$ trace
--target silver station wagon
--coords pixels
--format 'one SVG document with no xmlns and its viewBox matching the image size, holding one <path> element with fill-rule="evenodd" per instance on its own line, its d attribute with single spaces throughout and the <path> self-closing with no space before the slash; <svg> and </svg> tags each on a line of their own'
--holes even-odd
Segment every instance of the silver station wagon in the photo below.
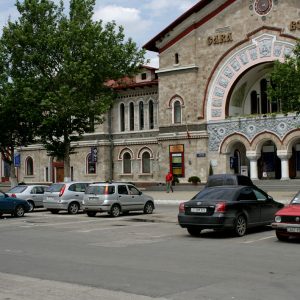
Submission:
<svg viewBox="0 0 300 300">
<path fill-rule="evenodd" d="M 53 214 L 57 213 L 62 210 L 68 211 L 69 214 L 77 214 L 82 208 L 82 202 L 86 189 L 91 182 L 64 182 L 60 183 L 55 183 L 50 186 L 46 191 L 44 195 L 43 206 Z"/>
<path fill-rule="evenodd" d="M 83 208 L 87 215 L 91 217 L 95 216 L 97 212 L 106 212 L 113 217 L 118 217 L 121 213 L 125 214 L 131 211 L 142 211 L 146 214 L 151 214 L 155 208 L 154 203 L 153 197 L 148 195 L 144 194 L 133 185 L 129 183 L 99 183 L 95 184 L 92 184 L 88 187 L 84 196 L 83 204 Z"/>
</svg>

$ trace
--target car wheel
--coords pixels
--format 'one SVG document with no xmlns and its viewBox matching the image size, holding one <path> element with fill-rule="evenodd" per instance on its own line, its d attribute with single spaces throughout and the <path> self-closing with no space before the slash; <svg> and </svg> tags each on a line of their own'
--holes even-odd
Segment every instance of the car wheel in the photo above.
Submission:
<svg viewBox="0 0 300 300">
<path fill-rule="evenodd" d="M 151 202 L 147 202 L 144 207 L 144 213 L 147 214 L 152 214 L 154 209 L 153 203 Z"/>
<path fill-rule="evenodd" d="M 35 207 L 34 204 L 35 203 L 31 200 L 28 200 L 28 203 L 30 207 L 29 210 L 29 212 L 33 212 Z"/>
<path fill-rule="evenodd" d="M 284 235 L 276 230 L 276 236 L 279 241 L 287 241 L 289 238 L 289 236 Z"/>
<path fill-rule="evenodd" d="M 197 227 L 187 227 L 187 230 L 190 235 L 195 237 L 199 237 L 202 229 Z"/>
<path fill-rule="evenodd" d="M 75 202 L 72 202 L 68 207 L 68 212 L 69 214 L 73 214 L 73 215 L 78 213 L 79 209 L 79 205 Z"/>
<path fill-rule="evenodd" d="M 25 213 L 24 207 L 22 205 L 18 205 L 15 210 L 14 215 L 16 217 L 23 217 Z"/>
<path fill-rule="evenodd" d="M 91 217 L 95 217 L 96 216 L 96 212 L 90 211 L 88 213 L 87 211 L 87 216 Z"/>
<path fill-rule="evenodd" d="M 117 217 L 119 216 L 121 212 L 120 207 L 120 206 L 116 204 L 112 206 L 110 211 L 110 215 L 113 217 Z"/>
<path fill-rule="evenodd" d="M 55 209 L 50 209 L 52 210 L 48 210 L 53 214 L 58 214 L 59 212 L 59 210 Z"/>
<path fill-rule="evenodd" d="M 234 230 L 236 235 L 240 237 L 244 236 L 246 232 L 247 228 L 247 223 L 246 219 L 244 215 L 238 215 L 235 221 Z"/>
</svg>

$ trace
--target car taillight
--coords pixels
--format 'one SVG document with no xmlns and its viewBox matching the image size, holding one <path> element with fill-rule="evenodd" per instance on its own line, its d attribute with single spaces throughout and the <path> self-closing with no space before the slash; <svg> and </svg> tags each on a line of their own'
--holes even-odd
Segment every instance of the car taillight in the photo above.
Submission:
<svg viewBox="0 0 300 300">
<path fill-rule="evenodd" d="M 185 211 L 184 206 L 184 202 L 182 202 L 181 204 L 180 202 L 179 209 L 179 213 L 184 213 Z"/>
<path fill-rule="evenodd" d="M 64 185 L 60 191 L 59 196 L 60 197 L 63 195 L 66 188 L 66 185 Z"/>
<path fill-rule="evenodd" d="M 12 194 L 11 197 L 16 198 L 17 198 L 16 195 L 17 194 Z"/>
<path fill-rule="evenodd" d="M 215 208 L 215 212 L 225 212 L 226 208 L 226 202 L 220 202 L 216 204 Z"/>
</svg>

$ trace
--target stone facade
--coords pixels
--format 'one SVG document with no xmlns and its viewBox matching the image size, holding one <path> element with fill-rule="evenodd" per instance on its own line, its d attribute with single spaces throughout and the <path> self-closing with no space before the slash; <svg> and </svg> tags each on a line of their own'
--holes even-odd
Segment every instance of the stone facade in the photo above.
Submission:
<svg viewBox="0 0 300 300">
<path fill-rule="evenodd" d="M 235 172 L 250 175 L 252 179 L 271 178 L 286 179 L 300 177 L 300 136 L 298 114 L 292 113 L 284 117 L 277 108 L 272 108 L 265 95 L 264 86 L 268 84 L 268 75 L 275 60 L 284 61 L 286 55 L 291 54 L 296 41 L 300 36 L 300 30 L 297 26 L 300 10 L 300 2 L 295 0 L 274 0 L 264 1 L 264 5 L 258 0 L 218 0 L 212 1 L 202 0 L 146 44 L 145 49 L 159 52 L 160 62 L 160 69 L 144 68 L 131 85 L 117 88 L 119 96 L 112 109 L 107 115 L 105 123 L 96 128 L 95 133 L 85 135 L 82 141 L 75 145 L 77 151 L 71 158 L 73 179 L 107 180 L 111 179 L 138 182 L 163 182 L 165 175 L 170 169 L 179 176 L 180 182 L 187 182 L 190 176 L 199 176 L 202 182 L 206 180 L 211 169 L 214 173 Z M 20 150 L 21 156 L 21 166 L 19 170 L 19 180 L 28 182 L 39 181 L 57 181 L 55 169 L 60 167 L 47 156 L 44 150 L 37 145 Z M 88 174 L 88 156 L 92 147 L 96 147 L 98 151 L 95 174 Z M 26 157 L 33 157 L 34 171 L 32 175 L 26 174 Z M 257 98 L 257 105 L 252 102 Z"/>
</svg>

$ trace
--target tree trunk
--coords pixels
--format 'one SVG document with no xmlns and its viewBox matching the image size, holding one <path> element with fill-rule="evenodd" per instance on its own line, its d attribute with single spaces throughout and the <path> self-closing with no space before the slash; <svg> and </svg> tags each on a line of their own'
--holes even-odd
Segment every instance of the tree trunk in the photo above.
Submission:
<svg viewBox="0 0 300 300">
<path fill-rule="evenodd" d="M 10 178 L 11 188 L 12 188 L 18 185 L 18 181 L 16 176 L 14 163 L 12 161 L 10 164 L 10 175 L 9 180 Z"/>
<path fill-rule="evenodd" d="M 70 143 L 65 141 L 66 144 L 64 158 L 64 180 L 65 182 L 69 182 L 71 181 L 70 170 Z"/>
</svg>

